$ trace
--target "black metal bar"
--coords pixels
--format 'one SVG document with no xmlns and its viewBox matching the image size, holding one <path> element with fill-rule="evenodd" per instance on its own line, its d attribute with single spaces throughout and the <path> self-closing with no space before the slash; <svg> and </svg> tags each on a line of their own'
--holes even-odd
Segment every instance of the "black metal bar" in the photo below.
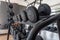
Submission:
<svg viewBox="0 0 60 40">
<path fill-rule="evenodd" d="M 51 17 L 46 20 L 41 22 L 37 22 L 34 27 L 34 29 L 33 27 L 29 34 L 27 40 L 35 40 L 36 37 L 38 33 L 41 29 L 54 22 L 59 19 L 60 15 L 60 14 L 58 14 L 56 15 Z"/>
<path fill-rule="evenodd" d="M 34 6 L 37 0 L 36 0 L 31 3 L 26 6 L 28 6 L 33 4 L 34 2 Z"/>
<path fill-rule="evenodd" d="M 42 4 L 42 0 L 40 0 L 40 6 Z"/>
<path fill-rule="evenodd" d="M 36 2 L 34 0 L 33 2 L 27 5 L 28 6 L 33 4 L 34 3 Z"/>
<path fill-rule="evenodd" d="M 35 6 L 35 4 L 37 0 L 35 0 L 34 4 Z"/>
<path fill-rule="evenodd" d="M 8 29 L 7 40 L 9 40 L 10 29 L 10 25 L 8 25 Z"/>
</svg>

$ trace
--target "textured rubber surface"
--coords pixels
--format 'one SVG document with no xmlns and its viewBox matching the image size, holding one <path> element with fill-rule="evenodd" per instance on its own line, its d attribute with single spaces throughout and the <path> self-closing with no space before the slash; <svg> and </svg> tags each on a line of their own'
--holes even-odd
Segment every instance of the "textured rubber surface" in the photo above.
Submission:
<svg viewBox="0 0 60 40">
<path fill-rule="evenodd" d="M 22 21 L 26 22 L 28 20 L 27 15 L 25 11 L 22 11 L 21 13 Z"/>
<path fill-rule="evenodd" d="M 50 15 L 51 11 L 51 9 L 49 5 L 47 4 L 42 4 L 38 7 L 38 11 L 39 15 L 44 16 Z"/>
<path fill-rule="evenodd" d="M 33 6 L 31 6 L 26 9 L 28 10 L 26 10 L 29 21 L 33 22 L 33 23 L 37 22 L 38 18 L 38 13 L 37 9 Z"/>
</svg>

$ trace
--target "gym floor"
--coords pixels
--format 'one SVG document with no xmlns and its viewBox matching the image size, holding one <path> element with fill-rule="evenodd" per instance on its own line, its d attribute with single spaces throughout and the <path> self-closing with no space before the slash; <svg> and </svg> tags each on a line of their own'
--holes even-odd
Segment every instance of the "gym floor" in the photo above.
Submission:
<svg viewBox="0 0 60 40">
<path fill-rule="evenodd" d="M 7 40 L 7 35 L 0 35 L 0 40 Z M 10 39 L 8 40 L 13 40 L 13 38 L 10 34 Z"/>
<path fill-rule="evenodd" d="M 6 29 L 2 30 L 4 29 L 0 29 L 0 40 L 7 40 L 7 34 L 8 30 Z M 11 38 L 8 40 L 13 40 L 13 36 L 12 35 L 8 36 Z"/>
</svg>

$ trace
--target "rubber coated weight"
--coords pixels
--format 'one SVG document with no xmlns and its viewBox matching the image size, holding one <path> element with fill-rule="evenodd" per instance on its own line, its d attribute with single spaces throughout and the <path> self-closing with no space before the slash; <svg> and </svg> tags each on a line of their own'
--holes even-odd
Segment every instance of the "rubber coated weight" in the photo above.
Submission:
<svg viewBox="0 0 60 40">
<path fill-rule="evenodd" d="M 38 13 L 37 9 L 33 6 L 31 6 L 26 9 L 27 15 L 28 18 L 30 22 L 34 23 L 37 22 L 38 18 Z"/>
<path fill-rule="evenodd" d="M 21 23 L 22 20 L 21 15 L 19 15 L 19 19 Z"/>
<path fill-rule="evenodd" d="M 38 11 L 39 15 L 44 16 L 50 15 L 51 11 L 51 9 L 49 5 L 47 4 L 42 4 L 38 7 Z"/>
<path fill-rule="evenodd" d="M 22 11 L 21 14 L 22 21 L 26 22 L 28 20 L 27 15 L 25 11 Z"/>
<path fill-rule="evenodd" d="M 12 10 L 10 13 L 10 16 L 14 16 L 14 12 Z"/>
<path fill-rule="evenodd" d="M 10 4 L 9 7 L 10 8 L 12 9 L 13 8 L 13 4 Z"/>
</svg>

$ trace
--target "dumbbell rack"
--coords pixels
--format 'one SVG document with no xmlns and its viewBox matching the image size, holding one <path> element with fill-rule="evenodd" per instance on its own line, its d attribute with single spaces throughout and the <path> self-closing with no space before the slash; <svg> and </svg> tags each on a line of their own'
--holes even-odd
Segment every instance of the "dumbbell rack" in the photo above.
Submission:
<svg viewBox="0 0 60 40">
<path fill-rule="evenodd" d="M 52 17 L 46 20 L 41 23 L 39 21 L 40 25 L 38 26 L 36 24 L 35 26 L 31 32 L 32 35 L 29 36 L 29 38 L 27 38 L 27 40 L 32 40 L 33 39 L 34 40 L 35 39 L 35 37 L 33 37 L 33 35 L 37 35 L 38 32 L 39 32 L 39 30 L 41 30 L 43 28 L 48 25 L 51 24 L 53 22 L 59 19 L 60 16 L 60 14 L 56 14 L 56 15 L 51 17 Z M 37 29 L 38 31 L 36 31 Z M 32 39 L 31 39 L 32 36 Z M 41 26 L 39 27 L 39 26 Z M 37 26 L 37 27 L 36 26 Z M 38 29 L 39 28 L 39 29 Z M 59 29 L 58 29 L 59 30 Z M 33 34 L 32 34 L 33 33 Z M 36 34 L 35 34 L 36 33 Z M 59 34 L 60 35 L 60 34 Z"/>
<path fill-rule="evenodd" d="M 37 22 L 37 23 L 33 23 L 29 21 L 24 22 L 22 21 L 19 23 L 23 24 L 27 24 L 32 26 L 33 27 L 37 27 L 37 24 L 38 23 L 43 23 L 41 22 L 48 19 L 45 19 L 47 18 L 43 19 Z M 47 20 L 48 24 L 44 24 L 47 25 L 56 20 L 57 20 L 57 19 L 60 15 L 60 14 L 57 16 L 53 18 L 57 18 L 56 19 L 52 21 L 50 20 L 48 20 L 52 22 L 48 22 Z M 27 40 L 32 40 L 28 38 Z M 43 25 L 42 24 L 42 26 L 43 26 Z M 32 31 L 32 33 L 33 33 L 33 32 Z"/>
</svg>

